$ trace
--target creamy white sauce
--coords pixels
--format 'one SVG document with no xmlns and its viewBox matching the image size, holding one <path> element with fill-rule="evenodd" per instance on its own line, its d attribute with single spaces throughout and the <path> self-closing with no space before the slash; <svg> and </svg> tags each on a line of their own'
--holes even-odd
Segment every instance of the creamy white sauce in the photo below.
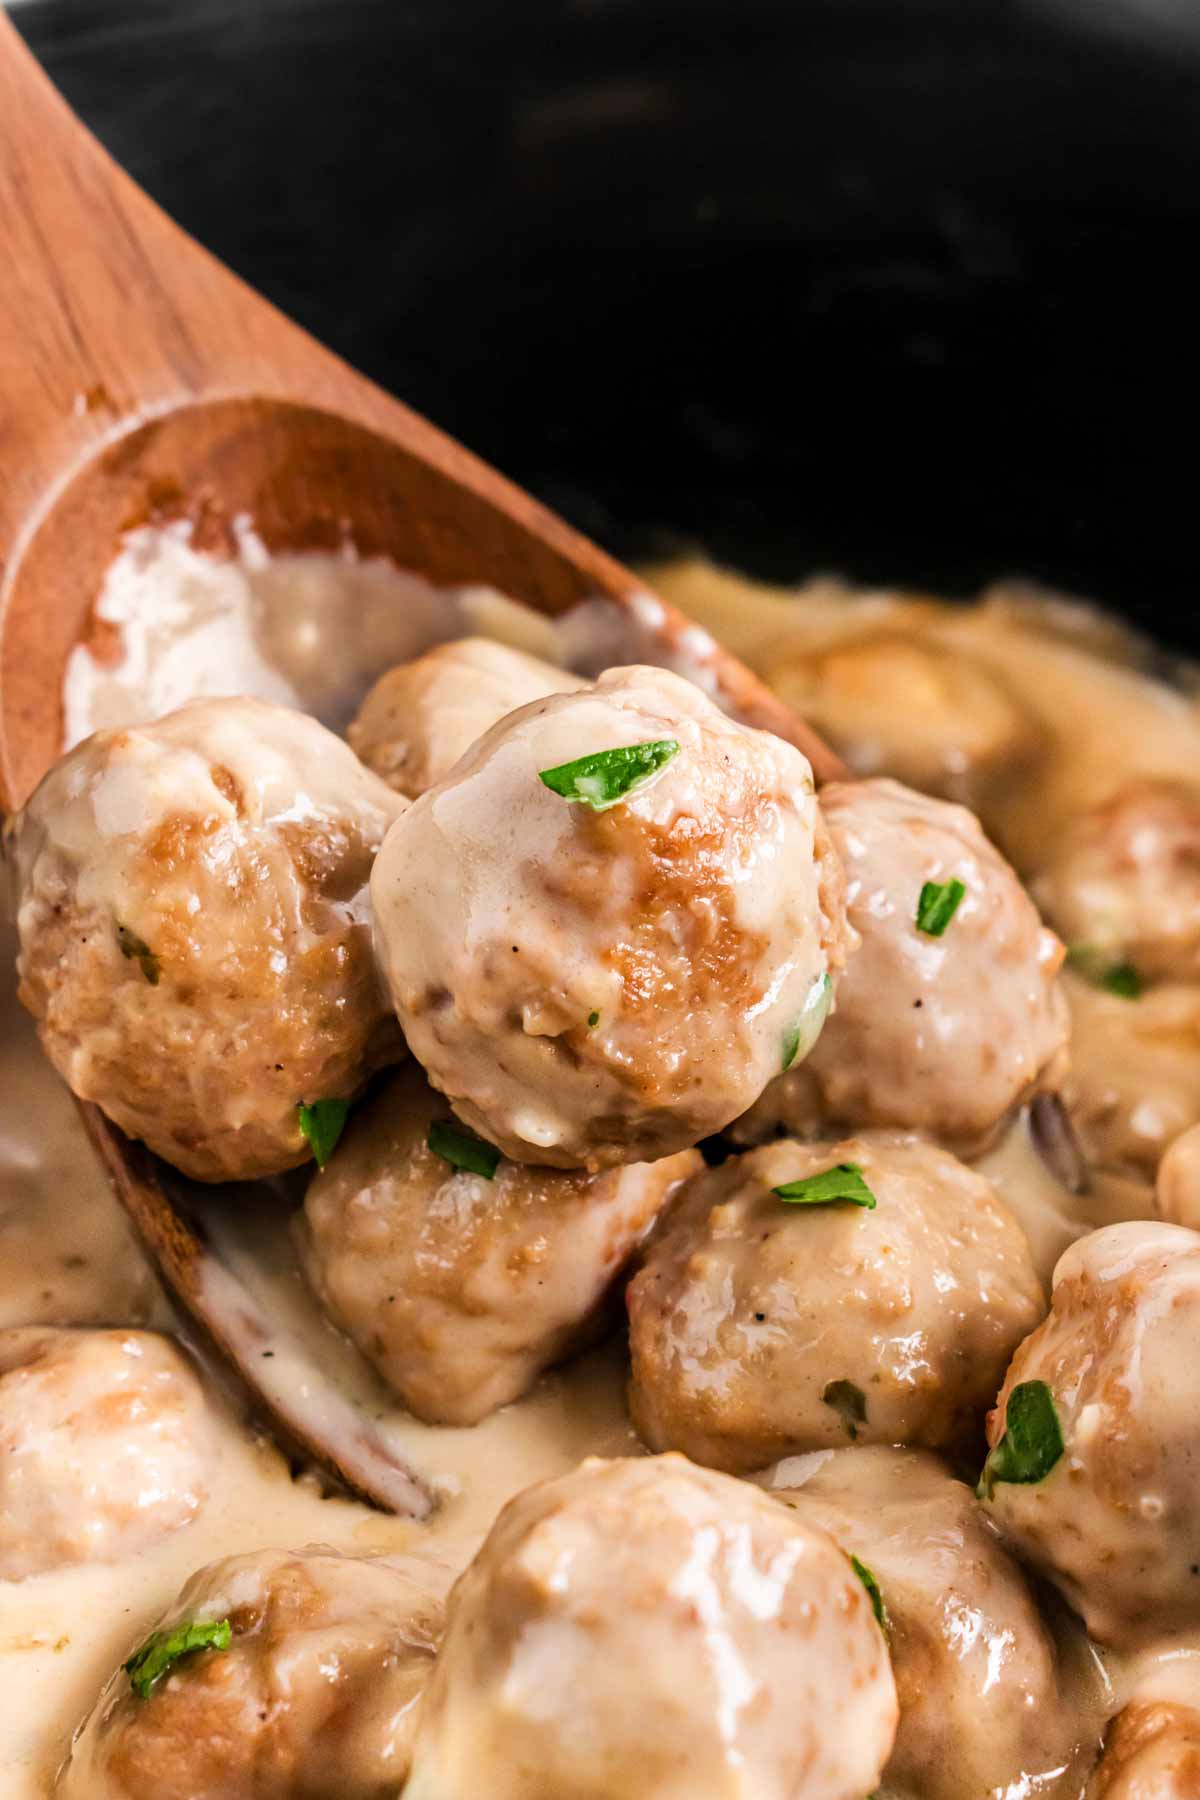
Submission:
<svg viewBox="0 0 1200 1800">
<path fill-rule="evenodd" d="M 293 1479 L 281 1455 L 250 1428 L 212 1375 L 218 1442 L 210 1502 L 196 1522 L 130 1563 L 64 1571 L 0 1589 L 0 1789 L 7 1800 L 45 1800 L 71 1735 L 106 1677 L 199 1564 L 234 1551 L 322 1543 L 360 1552 L 421 1550 L 451 1572 L 466 1563 L 503 1502 L 531 1481 L 573 1466 L 585 1455 L 636 1452 L 624 1405 L 624 1351 L 613 1345 L 544 1380 L 533 1395 L 469 1431 L 420 1427 L 391 1406 L 356 1354 L 318 1317 L 302 1289 L 284 1229 L 243 1220 L 222 1233 L 222 1255 L 262 1302 L 434 1486 L 441 1504 L 429 1526 L 390 1518 L 352 1501 L 323 1497 L 311 1478 Z M 300 706 L 342 726 L 381 669 L 449 637 L 482 631 L 550 660 L 583 665 L 627 659 L 632 645 L 612 635 L 612 609 L 581 611 L 564 632 L 486 589 L 446 595 L 379 559 L 320 555 L 268 558 L 246 523 L 230 561 L 198 554 L 185 527 L 147 528 L 129 535 L 96 607 L 102 629 L 72 656 L 64 694 L 68 743 L 102 725 L 152 717 L 192 695 L 251 692 Z M 0 1000 L 0 1321 L 178 1325 L 95 1164 L 67 1094 L 38 1053 L 31 1025 L 15 1002 L 9 973 Z M 1017 683 L 1055 742 L 1045 784 L 1005 795 L 997 828 L 1022 866 L 1036 866 L 1038 845 L 1074 810 L 1113 786 L 1113 773 L 1194 771 L 1200 764 L 1200 723 L 1193 700 L 1093 656 L 1077 642 L 1033 635 L 1002 607 L 959 615 L 923 610 L 921 626 L 987 661 Z M 912 608 L 885 596 L 852 602 L 835 584 L 818 584 L 786 601 L 693 567 L 659 584 L 702 623 L 680 648 L 704 686 L 713 631 L 766 673 L 781 637 L 815 640 L 868 615 L 907 617 Z M 1088 1195 L 1073 1195 L 1046 1170 L 1021 1119 L 980 1162 L 1024 1225 L 1045 1282 L 1063 1248 L 1097 1221 L 1151 1210 L 1141 1183 L 1099 1184 Z M 1134 1691 L 1200 1701 L 1200 1643 L 1106 1665 L 1116 1705 Z M 776 1485 L 795 1485 L 820 1458 L 794 1458 Z M 637 655 L 655 622 L 649 597 L 637 621 Z M 6 933 L 0 951 L 11 972 L 14 946 Z"/>
<path fill-rule="evenodd" d="M 336 730 L 345 727 L 377 674 L 441 642 L 475 632 L 496 637 L 552 661 L 558 660 L 555 628 L 550 622 L 483 585 L 443 589 L 381 557 L 361 558 L 349 542 L 340 554 L 318 552 L 269 555 L 246 518 L 235 522 L 235 555 L 222 559 L 195 550 L 190 522 L 139 528 L 126 535 L 94 605 L 94 629 L 69 657 L 64 686 L 64 748 L 69 748 L 96 729 L 154 719 L 194 697 L 248 694 L 312 713 Z"/>
</svg>

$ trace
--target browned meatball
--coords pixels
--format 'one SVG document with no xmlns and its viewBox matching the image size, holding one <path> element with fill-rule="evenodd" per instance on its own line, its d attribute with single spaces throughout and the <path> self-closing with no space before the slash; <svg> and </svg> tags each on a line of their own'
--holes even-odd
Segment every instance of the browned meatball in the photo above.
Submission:
<svg viewBox="0 0 1200 1800">
<path fill-rule="evenodd" d="M 1155 1214 L 1165 1220 L 1195 1229 L 1200 1228 L 1200 1125 L 1194 1125 L 1174 1140 L 1163 1157 L 1157 1173 L 1155 1201 Z"/>
<path fill-rule="evenodd" d="M 759 653 L 771 687 L 839 750 L 858 777 L 890 776 L 922 791 L 977 806 L 1000 771 L 1007 778 L 1041 746 L 1043 735 L 1038 724 L 999 676 L 965 651 L 899 628 L 882 626 L 841 635 L 833 641 L 809 646 L 788 639 Z"/>
<path fill-rule="evenodd" d="M 1129 961 L 1143 977 L 1159 979 L 1200 980 L 1200 787 L 1165 780 L 1143 779 L 1128 783 L 1104 803 L 1079 818 L 1058 845 L 1034 886 L 1038 901 L 1060 935 L 1069 945 L 1115 962 Z"/>
<path fill-rule="evenodd" d="M 600 1174 L 530 1167 L 500 1159 L 491 1178 L 454 1165 L 427 1145 L 431 1124 L 454 1124 L 449 1107 L 411 1064 L 357 1115 L 329 1165 L 309 1187 L 302 1243 L 307 1274 L 326 1311 L 342 1326 L 414 1413 L 433 1422 L 469 1425 L 528 1390 L 540 1373 L 588 1340 L 610 1287 L 683 1178 L 703 1165 L 694 1150 L 651 1164 L 625 1165 Z M 472 1142 L 459 1126 L 449 1145 L 455 1155 Z"/>
<path fill-rule="evenodd" d="M 360 759 L 395 790 L 413 799 L 445 778 L 462 754 L 489 728 L 508 713 L 545 695 L 580 688 L 581 680 L 533 656 L 485 638 L 475 637 L 451 641 L 387 672 L 374 684 L 346 735 Z"/>
<path fill-rule="evenodd" d="M 605 1462 L 592 1458 L 568 1475 L 533 1486 L 510 1502 L 450 1598 L 445 1644 L 421 1709 L 408 1800 L 736 1800 L 859 1800 L 875 1787 L 895 1735 L 896 1697 L 884 1641 L 861 1582 L 830 1538 L 752 1487 L 670 1457 Z"/>
<path fill-rule="evenodd" d="M 394 1800 L 408 1771 L 415 1705 L 433 1664 L 441 1628 L 440 1607 L 408 1568 L 316 1550 L 295 1553 L 269 1550 L 215 1562 L 192 1576 L 158 1627 L 166 1633 L 185 1623 L 230 1624 L 228 1649 L 205 1648 L 176 1662 L 144 1699 L 121 1668 L 112 1676 L 78 1738 L 55 1791 L 66 1800 Z"/>
<path fill-rule="evenodd" d="M 214 1440 L 205 1398 L 193 1369 L 167 1338 L 145 1331 L 72 1329 L 37 1326 L 0 1330 L 0 1580 L 16 1580 L 73 1564 L 115 1561 L 138 1553 L 192 1522 L 206 1501 Z"/>
<path fill-rule="evenodd" d="M 1064 1669 L 1029 1580 L 990 1527 L 969 1487 L 954 1479 L 935 1457 L 920 1452 L 868 1446 L 787 1462 L 777 1469 L 770 1489 L 807 1523 L 828 1531 L 845 1553 L 866 1564 L 880 1588 L 900 1709 L 899 1729 L 882 1785 L 892 1800 L 956 1800 L 977 1796 L 1039 1792 L 1056 1770 L 1071 1768 L 1077 1779 L 1094 1754 L 1098 1728 L 1081 1706 L 1075 1669 Z M 793 1467 L 803 1485 L 787 1486 Z"/>
<path fill-rule="evenodd" d="M 1062 1095 L 1087 1161 L 1108 1173 L 1151 1184 L 1165 1151 L 1181 1134 L 1200 1121 L 1200 985 L 1160 984 L 1131 999 L 1106 991 L 1068 970 L 1063 982 L 1072 1017 L 1070 1066 L 1062 1083 Z"/>
<path fill-rule="evenodd" d="M 1086 1800 L 1195 1800 L 1200 1793 L 1200 1711 L 1167 1701 L 1133 1701 L 1115 1718 L 1106 1735 L 1103 1754 L 1086 1790 Z"/>
<path fill-rule="evenodd" d="M 1007 1360 L 1044 1309 L 1024 1234 L 987 1181 L 947 1153 L 919 1139 L 876 1133 L 836 1143 L 776 1142 L 728 1161 L 690 1184 L 674 1217 L 628 1289 L 632 1362 L 631 1409 L 639 1433 L 652 1449 L 673 1448 L 711 1466 L 742 1472 L 760 1468 L 783 1455 L 856 1441 L 944 1446 L 969 1439 L 994 1395 Z M 847 1165 L 857 1168 L 878 1205 L 787 1203 L 773 1189 Z"/>
<path fill-rule="evenodd" d="M 1039 1085 L 1052 1085 L 1062 1072 L 1068 1017 L 1056 980 L 1064 949 L 1040 918 L 1012 869 L 985 837 L 975 817 L 963 808 L 923 796 L 887 779 L 828 785 L 822 790 L 821 807 L 847 877 L 847 914 L 861 942 L 836 984 L 836 1006 L 806 1063 L 777 1080 L 735 1131 L 741 1141 L 756 1141 L 776 1127 L 809 1132 L 824 1122 L 920 1130 L 970 1150 L 988 1138 L 1015 1103 Z M 956 880 L 965 890 L 939 935 L 917 923 L 927 885 L 944 889 Z"/>
<path fill-rule="evenodd" d="M 11 828 L 18 876 L 21 998 L 36 1020 L 46 1053 L 79 1097 L 97 1103 L 115 1123 L 196 1179 L 211 1181 L 266 1176 L 301 1163 L 311 1154 L 299 1123 L 299 1103 L 352 1095 L 371 1071 L 401 1050 L 373 965 L 366 888 L 373 858 L 388 826 L 408 804 L 361 766 L 348 748 L 310 718 L 251 699 L 197 701 L 149 726 L 99 732 L 72 751 L 47 775 Z"/>
<path fill-rule="evenodd" d="M 1064 1252 L 1055 1271 L 1051 1311 L 1014 1355 L 987 1429 L 993 1447 L 1006 1435 L 1014 1392 L 1032 1387 L 1054 1411 L 1059 1436 L 1043 1466 L 985 1474 L 986 1509 L 1017 1551 L 1058 1585 L 1100 1643 L 1124 1649 L 1200 1625 L 1200 1515 L 1195 1504 L 1200 1451 L 1200 1381 L 1194 1349 L 1200 1327 L 1200 1235 L 1178 1225 L 1140 1221 L 1111 1225 L 1081 1239 Z"/>
<path fill-rule="evenodd" d="M 842 872 L 822 830 L 808 761 L 792 745 L 729 720 L 696 686 L 657 668 L 612 669 L 591 688 L 538 701 L 509 715 L 484 735 L 446 781 L 423 795 L 390 831 L 370 879 L 380 956 L 409 1046 L 462 1119 L 515 1160 L 568 1168 L 645 1161 L 691 1146 L 745 1110 L 774 1073 L 806 1053 L 824 1017 L 830 977 L 843 956 Z M 581 790 L 560 773 L 583 758 L 636 758 L 653 745 L 656 755 L 634 787 L 586 774 Z M 558 771 L 567 795 L 540 778 Z"/>
</svg>

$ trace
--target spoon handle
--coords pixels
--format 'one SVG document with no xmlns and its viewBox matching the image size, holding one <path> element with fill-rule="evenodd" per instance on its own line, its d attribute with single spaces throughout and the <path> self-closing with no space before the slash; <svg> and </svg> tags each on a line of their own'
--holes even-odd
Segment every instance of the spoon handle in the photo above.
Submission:
<svg viewBox="0 0 1200 1800">
<path fill-rule="evenodd" d="M 249 395 L 329 408 L 402 446 L 462 488 L 486 498 L 593 576 L 597 591 L 629 590 L 633 577 L 436 428 L 367 381 L 255 293 L 171 221 L 116 165 L 57 92 L 0 10 L 0 236 L 5 246 L 6 275 L 0 286 L 0 578 L 42 508 L 73 468 L 99 443 L 179 405 Z"/>
</svg>

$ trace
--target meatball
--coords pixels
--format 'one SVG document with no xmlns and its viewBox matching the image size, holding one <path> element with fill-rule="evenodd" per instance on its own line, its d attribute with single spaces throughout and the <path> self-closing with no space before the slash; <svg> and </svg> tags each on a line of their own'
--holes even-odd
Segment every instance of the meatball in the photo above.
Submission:
<svg viewBox="0 0 1200 1800">
<path fill-rule="evenodd" d="M 415 1704 L 430 1673 L 440 1634 L 440 1606 L 407 1566 L 315 1550 L 298 1553 L 270 1550 L 217 1561 L 193 1575 L 158 1627 L 165 1633 L 192 1622 L 230 1625 L 229 1647 L 201 1650 L 176 1661 L 144 1698 L 135 1693 L 125 1669 L 115 1671 L 78 1737 L 55 1791 L 66 1800 L 391 1800 L 402 1788 L 409 1761 Z"/>
<path fill-rule="evenodd" d="M 430 1127 L 452 1121 L 449 1106 L 410 1064 L 357 1116 L 326 1170 L 308 1188 L 301 1248 L 309 1280 L 329 1315 L 344 1328 L 410 1410 L 428 1421 L 469 1426 L 528 1390 L 541 1372 L 594 1335 L 598 1312 L 615 1279 L 682 1179 L 703 1165 L 697 1152 L 596 1173 L 528 1167 L 501 1159 L 490 1178 L 455 1166 L 428 1145 Z M 460 1130 L 453 1137 L 472 1144 Z"/>
<path fill-rule="evenodd" d="M 1070 1065 L 1061 1092 L 1086 1160 L 1110 1174 L 1152 1184 L 1164 1152 L 1175 1139 L 1200 1120 L 1200 987 L 1165 983 L 1132 1000 L 1110 993 L 1069 972 L 1063 983 L 1072 1018 Z"/>
<path fill-rule="evenodd" d="M 1147 778 L 1130 782 L 1073 824 L 1034 886 L 1039 903 L 1065 942 L 1116 962 L 1127 961 L 1148 979 L 1200 980 L 1200 789 L 1180 782 Z"/>
<path fill-rule="evenodd" d="M 579 689 L 581 680 L 531 655 L 479 636 L 442 644 L 416 660 L 392 668 L 379 679 L 368 694 L 346 735 L 362 761 L 397 791 L 413 799 L 444 778 L 467 749 L 490 727 L 510 712 L 548 694 Z"/>
<path fill-rule="evenodd" d="M 1005 1551 L 968 1488 L 950 1476 L 938 1460 L 921 1452 L 870 1447 L 827 1454 L 798 1489 L 771 1488 L 807 1524 L 827 1531 L 847 1555 L 855 1555 L 869 1568 L 881 1590 L 900 1711 L 896 1743 L 883 1780 L 886 1792 L 897 1800 L 961 1800 L 963 1796 L 1041 1791 L 1042 1781 L 1067 1765 L 1082 1763 L 1097 1742 L 1066 1689 L 1074 1670 L 1061 1670 L 1056 1647 L 1020 1565 Z M 790 1465 L 784 1463 L 775 1480 L 786 1482 Z"/>
<path fill-rule="evenodd" d="M 859 1800 L 875 1787 L 895 1734 L 896 1698 L 886 1647 L 865 1589 L 833 1541 L 754 1488 L 668 1458 L 585 1462 L 573 1473 L 530 1488 L 510 1502 L 450 1598 L 444 1648 L 422 1706 L 407 1800 L 486 1793 L 490 1800 L 724 1800 Z"/>
<path fill-rule="evenodd" d="M 1056 1265 L 1050 1314 L 1014 1355 L 987 1430 L 994 1447 L 1005 1433 L 1010 1396 L 1020 1384 L 1043 1384 L 1057 1417 L 1063 1452 L 1021 1478 L 997 1476 L 982 1484 L 990 1514 L 1018 1552 L 1055 1581 L 1100 1643 L 1133 1648 L 1149 1634 L 1165 1635 L 1200 1624 L 1200 1516 L 1195 1503 L 1199 1450 L 1200 1378 L 1193 1349 L 1200 1326 L 1200 1234 L 1157 1221 L 1110 1225 L 1072 1244 Z"/>
<path fill-rule="evenodd" d="M 1023 1232 L 985 1179 L 930 1143 L 889 1133 L 822 1144 L 781 1140 L 730 1160 L 694 1181 L 628 1291 L 632 1364 L 631 1412 L 640 1435 L 652 1449 L 676 1448 L 699 1462 L 740 1473 L 761 1468 L 782 1455 L 855 1441 L 943 1446 L 968 1440 L 991 1402 L 1010 1355 L 1044 1312 L 1042 1295 Z M 857 1170 L 877 1205 L 787 1203 L 774 1189 L 849 1165 Z"/>
<path fill-rule="evenodd" d="M 1000 677 L 968 653 L 901 629 L 880 627 L 811 646 L 789 639 L 761 656 L 773 690 L 830 741 L 860 777 L 889 775 L 922 791 L 977 805 L 1000 770 L 1010 780 L 1015 766 L 1027 761 L 1043 736 L 1037 724 Z"/>
<path fill-rule="evenodd" d="M 1155 1211 L 1162 1219 L 1194 1229 L 1200 1228 L 1200 1126 L 1193 1126 L 1174 1141 L 1167 1150 L 1159 1166 L 1156 1185 Z"/>
<path fill-rule="evenodd" d="M 1125 1707 L 1109 1727 L 1102 1756 L 1086 1791 L 1086 1800 L 1193 1800 L 1200 1791 L 1200 1711 L 1166 1701 L 1135 1701 Z"/>
<path fill-rule="evenodd" d="M 388 826 L 408 804 L 360 765 L 351 750 L 310 718 L 255 700 L 197 701 L 148 726 L 99 732 L 72 751 L 46 776 L 12 827 L 18 880 L 21 999 L 37 1021 L 44 1049 L 73 1091 L 190 1176 L 207 1181 L 265 1176 L 304 1162 L 311 1153 L 300 1127 L 299 1104 L 352 1095 L 374 1068 L 400 1054 L 400 1043 L 374 970 L 365 892 L 371 864 Z"/>
<path fill-rule="evenodd" d="M 188 1363 L 168 1339 L 147 1331 L 29 1327 L 0 1330 L 0 1579 L 17 1580 L 69 1565 L 114 1561 L 137 1554 L 193 1521 L 206 1501 L 213 1446 L 211 1422 L 202 1388 Z"/>
<path fill-rule="evenodd" d="M 607 672 L 593 688 L 538 701 L 509 715 L 484 735 L 445 782 L 423 795 L 389 832 L 370 882 L 380 953 L 408 1044 L 463 1120 L 514 1160 L 564 1167 L 650 1160 L 690 1146 L 746 1109 L 775 1072 L 806 1051 L 828 1004 L 828 974 L 843 956 L 842 873 L 821 830 L 808 762 L 793 746 L 727 719 L 695 686 L 660 669 L 634 667 Z M 603 757 L 652 745 L 658 766 L 640 785 L 621 791 L 628 775 Z M 544 772 L 570 788 L 569 763 L 601 759 L 570 800 L 538 778 Z"/>
<path fill-rule="evenodd" d="M 808 1062 L 777 1080 L 735 1132 L 740 1141 L 754 1141 L 775 1128 L 808 1131 L 824 1120 L 856 1126 L 898 1126 L 926 1132 L 963 1148 L 978 1148 L 1021 1097 L 1060 1078 L 1067 1036 L 1067 1012 L 1055 979 L 1065 952 L 1041 920 L 1014 873 L 966 809 L 922 796 L 888 779 L 829 785 L 822 791 L 822 809 L 846 871 L 848 916 L 862 942 L 837 985 L 835 1008 Z M 917 921 L 927 883 L 945 889 L 955 880 L 966 890 L 938 936 L 920 928 Z"/>
</svg>

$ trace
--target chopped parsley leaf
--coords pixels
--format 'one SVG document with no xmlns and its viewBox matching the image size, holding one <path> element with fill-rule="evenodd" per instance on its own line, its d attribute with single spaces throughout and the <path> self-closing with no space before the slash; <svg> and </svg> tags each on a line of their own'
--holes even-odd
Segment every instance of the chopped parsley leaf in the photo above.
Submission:
<svg viewBox="0 0 1200 1800">
<path fill-rule="evenodd" d="M 858 1435 L 858 1426 L 868 1421 L 866 1396 L 858 1386 L 845 1378 L 828 1383 L 822 1394 L 822 1401 L 838 1413 L 852 1442 Z"/>
<path fill-rule="evenodd" d="M 118 945 L 123 956 L 128 960 L 136 960 L 140 966 L 144 977 L 150 985 L 156 986 L 160 978 L 160 967 L 158 959 L 143 939 L 126 926 L 117 923 L 115 928 Z"/>
<path fill-rule="evenodd" d="M 844 1163 L 824 1171 L 777 1186 L 772 1191 L 776 1197 L 790 1204 L 821 1205 L 848 1202 L 866 1209 L 874 1209 L 877 1204 L 876 1198 L 864 1180 L 861 1166 L 855 1163 Z"/>
<path fill-rule="evenodd" d="M 217 1621 L 190 1621 L 182 1623 L 169 1631 L 155 1632 L 123 1665 L 133 1690 L 141 1700 L 147 1700 L 156 1685 L 178 1660 L 201 1650 L 226 1651 L 231 1643 L 232 1631 L 229 1619 Z"/>
<path fill-rule="evenodd" d="M 1103 977 L 1102 984 L 1106 991 L 1118 997 L 1134 1000 L 1141 998 L 1142 988 L 1141 979 L 1135 967 L 1127 962 L 1121 962 L 1111 967 Z"/>
<path fill-rule="evenodd" d="M 430 1124 L 427 1140 L 428 1148 L 456 1168 L 492 1180 L 501 1158 L 501 1151 L 459 1126 L 445 1120 L 435 1120 Z"/>
<path fill-rule="evenodd" d="M 976 1491 L 978 1499 L 991 1499 L 996 1483 L 1035 1484 L 1048 1476 L 1065 1452 L 1065 1444 L 1052 1392 L 1044 1381 L 1035 1380 L 1018 1384 L 1012 1389 L 1007 1402 L 1004 1433 L 988 1455 Z"/>
<path fill-rule="evenodd" d="M 927 882 L 923 884 L 919 898 L 916 916 L 916 927 L 927 935 L 938 937 L 942 935 L 953 918 L 966 892 L 965 884 L 955 877 L 946 883 Z"/>
<path fill-rule="evenodd" d="M 1121 998 L 1132 1000 L 1141 999 L 1144 985 L 1134 964 L 1124 960 L 1110 961 L 1102 950 L 1088 945 L 1072 946 L 1067 953 L 1067 961 L 1090 984 Z"/>
<path fill-rule="evenodd" d="M 800 1014 L 784 1035 L 782 1055 L 782 1071 L 786 1073 L 796 1062 L 804 1060 L 815 1046 L 827 1018 L 832 997 L 832 981 L 827 971 L 815 981 L 809 991 Z"/>
<path fill-rule="evenodd" d="M 650 780 L 679 753 L 680 746 L 677 740 L 665 739 L 591 753 L 567 763 L 539 772 L 539 779 L 547 787 L 569 801 L 581 803 L 596 811 L 603 811 L 616 804 Z"/>
<path fill-rule="evenodd" d="M 587 1022 L 589 1029 L 593 1029 L 599 1024 L 600 1014 L 598 1010 L 593 1010 L 588 1016 Z"/>
<path fill-rule="evenodd" d="M 308 1142 L 319 1167 L 325 1168 L 342 1133 L 349 1113 L 349 1101 L 335 1098 L 317 1101 L 311 1104 L 300 1103 L 299 1122 L 301 1132 Z"/>
<path fill-rule="evenodd" d="M 867 1591 L 877 1621 L 886 1639 L 890 1634 L 890 1623 L 880 1587 L 872 1570 L 854 1554 L 850 1554 L 849 1559 L 855 1573 Z"/>
</svg>

